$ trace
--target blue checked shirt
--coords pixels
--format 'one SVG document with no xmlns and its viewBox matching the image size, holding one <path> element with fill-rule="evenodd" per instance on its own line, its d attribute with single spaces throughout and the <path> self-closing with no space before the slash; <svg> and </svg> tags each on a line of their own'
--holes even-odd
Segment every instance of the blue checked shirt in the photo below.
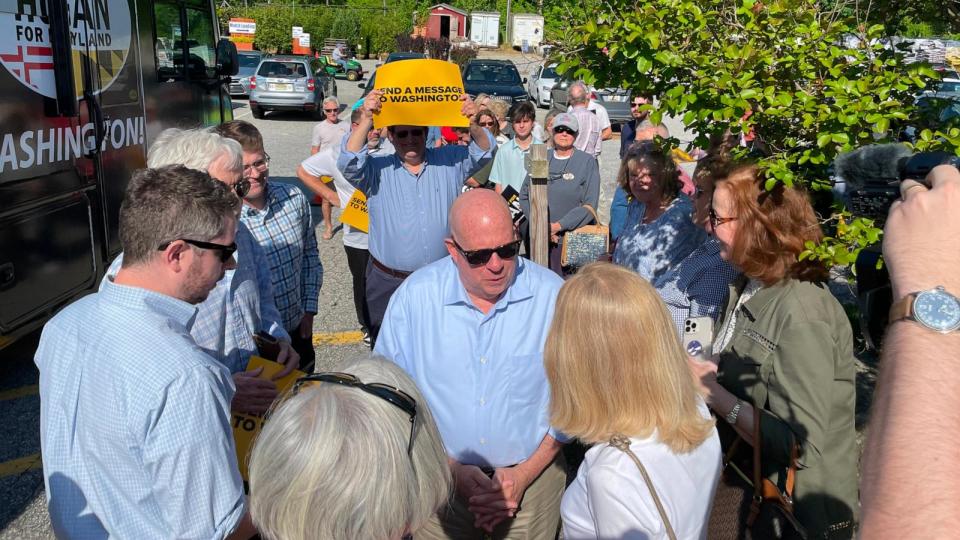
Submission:
<svg viewBox="0 0 960 540">
<path fill-rule="evenodd" d="M 241 211 L 241 220 L 248 228 L 264 251 L 269 262 L 276 305 L 280 312 L 285 328 L 291 330 L 298 327 L 305 313 L 317 313 L 319 296 L 323 275 L 308 199 L 297 186 L 275 182 L 268 182 L 266 205 L 262 211 L 245 204 Z"/>
<path fill-rule="evenodd" d="M 347 137 L 343 139 L 337 165 L 345 179 L 365 194 L 368 201 L 370 255 L 385 265 L 396 270 L 411 272 L 445 256 L 447 252 L 444 242 L 448 231 L 448 213 L 470 173 L 486 163 L 493 154 L 496 144 L 490 132 L 486 130 L 491 150 L 483 151 L 474 141 L 467 147 L 455 145 L 426 149 L 423 167 L 418 176 L 409 172 L 396 154 L 385 156 L 369 156 L 366 145 L 356 154 L 346 149 Z"/>
<path fill-rule="evenodd" d="M 653 285 L 662 297 L 681 336 L 687 318 L 708 316 L 716 320 L 725 307 L 728 294 L 728 285 L 740 274 L 735 268 L 720 257 L 720 244 L 715 238 L 710 237 L 682 261 L 660 277 Z"/>
<path fill-rule="evenodd" d="M 546 434 L 560 440 L 567 440 L 549 425 L 548 407 L 550 394 L 542 359 L 544 345 L 562 280 L 550 270 L 518 257 L 515 279 L 503 296 L 486 315 L 474 306 L 463 287 L 453 260 L 449 256 L 427 266 L 408 277 L 392 297 L 374 349 L 403 368 L 415 381 L 426 399 L 435 418 L 448 454 L 461 463 L 501 468 L 524 461 L 535 452 Z"/>
<path fill-rule="evenodd" d="M 95 294 L 82 298 L 62 311 L 45 326 L 35 359 L 40 375 L 42 459 L 48 509 L 57 538 L 99 538 L 144 539 L 188 538 L 223 539 L 236 528 L 245 512 L 245 500 L 230 423 L 230 402 L 235 389 L 228 370 L 196 347 L 189 333 L 196 311 L 195 306 L 155 292 L 108 282 Z"/>
<path fill-rule="evenodd" d="M 250 357 L 258 352 L 252 335 L 259 331 L 265 331 L 280 340 L 290 342 L 290 337 L 286 331 L 275 304 L 269 264 L 262 250 L 245 225 L 240 222 L 235 239 L 237 250 L 234 256 L 237 262 L 236 268 L 227 271 L 208 296 L 198 307 L 198 312 L 190 332 L 199 347 L 206 353 L 223 364 L 233 373 L 245 371 Z M 101 287 L 120 270 L 122 262 L 122 254 L 113 261 L 104 278 Z"/>
</svg>

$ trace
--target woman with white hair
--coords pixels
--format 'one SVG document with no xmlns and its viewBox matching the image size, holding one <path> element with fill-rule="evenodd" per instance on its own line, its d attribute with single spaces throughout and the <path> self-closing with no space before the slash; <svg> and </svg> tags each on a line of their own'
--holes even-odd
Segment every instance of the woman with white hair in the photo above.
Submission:
<svg viewBox="0 0 960 540">
<path fill-rule="evenodd" d="M 413 533 L 447 502 L 452 488 L 446 453 L 432 415 L 416 385 L 401 368 L 377 355 L 348 361 L 337 366 L 338 372 L 314 373 L 298 380 L 289 397 L 277 405 L 251 450 L 249 475 L 251 515 L 262 536 L 270 540 L 330 539 L 397 540 Z"/>
</svg>

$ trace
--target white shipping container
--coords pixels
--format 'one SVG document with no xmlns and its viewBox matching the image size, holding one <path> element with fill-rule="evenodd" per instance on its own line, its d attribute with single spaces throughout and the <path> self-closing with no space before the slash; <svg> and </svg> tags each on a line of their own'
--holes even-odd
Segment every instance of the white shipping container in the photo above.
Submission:
<svg viewBox="0 0 960 540">
<path fill-rule="evenodd" d="M 543 39 L 544 21 L 543 16 L 534 14 L 518 14 L 511 15 L 511 30 L 512 41 L 511 45 L 514 47 L 522 47 L 525 41 L 528 47 L 533 48 L 537 47 Z"/>
<path fill-rule="evenodd" d="M 499 46 L 499 12 L 472 12 L 471 17 L 470 41 L 481 47 L 491 47 L 495 48 Z"/>
</svg>

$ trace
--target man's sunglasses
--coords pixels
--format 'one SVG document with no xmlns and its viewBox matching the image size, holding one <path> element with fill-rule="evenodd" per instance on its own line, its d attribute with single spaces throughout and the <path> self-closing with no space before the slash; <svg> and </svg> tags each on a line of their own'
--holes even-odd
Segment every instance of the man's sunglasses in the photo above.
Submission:
<svg viewBox="0 0 960 540">
<path fill-rule="evenodd" d="M 408 136 L 416 138 L 423 137 L 425 132 L 423 129 L 412 129 L 410 130 L 398 130 L 393 132 L 394 138 L 399 139 L 406 139 Z"/>
<path fill-rule="evenodd" d="M 240 180 L 231 186 L 230 186 L 239 198 L 244 198 L 250 190 L 251 185 L 250 181 L 246 178 L 241 178 Z"/>
<path fill-rule="evenodd" d="M 492 248 L 465 251 L 455 240 L 452 240 L 454 245 L 469 264 L 474 266 L 487 264 L 495 252 L 501 259 L 511 259 L 518 255 L 521 241 L 517 240 Z"/>
<path fill-rule="evenodd" d="M 560 127 L 555 127 L 553 131 L 554 131 L 555 134 L 564 133 L 571 135 L 576 135 L 576 132 L 569 128 L 565 126 L 558 126 Z"/>
<path fill-rule="evenodd" d="M 235 242 L 229 245 L 226 245 L 188 239 L 177 239 L 195 247 L 206 250 L 218 250 L 220 262 L 225 263 L 230 260 L 230 259 L 237 250 L 237 245 Z M 177 240 L 173 240 L 164 243 L 157 247 L 159 252 L 164 250 Z"/>
<path fill-rule="evenodd" d="M 292 393 L 296 395 L 304 384 L 312 382 L 326 382 L 356 388 L 390 403 L 402 410 L 408 415 L 411 424 L 407 450 L 408 455 L 411 455 L 417 407 L 416 402 L 413 397 L 398 388 L 379 383 L 364 383 L 357 377 L 349 373 L 333 372 L 312 373 L 298 379 L 293 386 Z"/>
</svg>

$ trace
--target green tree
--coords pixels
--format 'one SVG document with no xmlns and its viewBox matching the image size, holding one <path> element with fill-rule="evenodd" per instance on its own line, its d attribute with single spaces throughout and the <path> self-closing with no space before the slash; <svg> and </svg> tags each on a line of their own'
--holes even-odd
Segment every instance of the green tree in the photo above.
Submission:
<svg viewBox="0 0 960 540">
<path fill-rule="evenodd" d="M 761 160 L 770 190 L 777 182 L 820 189 L 828 186 L 828 166 L 838 154 L 866 144 L 891 140 L 912 114 L 916 94 L 928 85 L 935 74 L 927 65 L 906 65 L 895 52 L 883 47 L 879 40 L 886 33 L 883 25 L 866 26 L 839 6 L 826 11 L 817 0 L 649 0 L 641 4 L 625 0 L 610 0 L 593 6 L 591 16 L 573 31 L 562 55 L 561 70 L 572 70 L 578 78 L 603 86 L 620 86 L 657 97 L 659 103 L 651 118 L 656 122 L 665 114 L 682 118 L 683 124 L 697 135 L 695 145 L 706 147 L 711 136 L 730 131 L 735 134 L 752 131 L 769 147 L 769 155 Z M 805 254 L 836 264 L 851 264 L 860 248 L 877 241 L 880 232 L 869 219 L 856 218 L 839 209 L 834 215 L 823 217 L 837 232 Z M 960 144 L 960 131 L 930 134 L 921 147 L 939 143 L 954 151 Z"/>
</svg>

